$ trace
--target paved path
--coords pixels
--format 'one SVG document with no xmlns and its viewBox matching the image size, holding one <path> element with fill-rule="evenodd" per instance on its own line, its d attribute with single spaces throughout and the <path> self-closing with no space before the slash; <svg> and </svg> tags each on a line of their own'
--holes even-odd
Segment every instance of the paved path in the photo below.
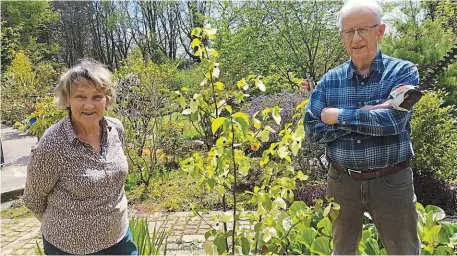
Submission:
<svg viewBox="0 0 457 256">
<path fill-rule="evenodd" d="M 34 136 L 30 136 L 10 127 L 1 125 L 1 142 L 5 159 L 5 163 L 1 170 L 1 193 L 3 194 L 7 192 L 24 188 L 26 177 L 26 166 L 28 163 L 32 146 L 36 145 L 38 139 Z"/>
<path fill-rule="evenodd" d="M 202 218 L 195 216 L 190 212 L 178 212 L 174 213 L 156 213 L 147 216 L 150 232 L 154 231 L 154 226 L 165 223 L 164 227 L 168 233 L 167 255 L 171 255 L 196 254 L 200 255 L 204 254 L 203 245 L 205 232 L 210 229 L 210 225 L 219 228 L 213 218 L 222 212 L 210 212 L 202 214 Z M 42 240 L 40 230 L 40 224 L 35 218 L 27 218 L 23 219 L 1 219 L 0 246 L 1 255 L 32 255 L 36 253 L 37 243 L 42 247 Z M 240 225 L 248 225 L 247 220 L 242 220 Z"/>
</svg>

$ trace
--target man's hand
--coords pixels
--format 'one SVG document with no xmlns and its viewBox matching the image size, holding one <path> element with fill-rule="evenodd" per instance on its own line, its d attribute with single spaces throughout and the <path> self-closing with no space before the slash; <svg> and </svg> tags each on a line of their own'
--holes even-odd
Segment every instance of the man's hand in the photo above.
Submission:
<svg viewBox="0 0 457 256">
<path fill-rule="evenodd" d="M 359 109 L 364 110 L 371 110 L 382 109 L 386 109 L 392 107 L 392 104 L 386 103 L 381 103 L 383 104 L 373 105 L 375 106 L 369 105 L 367 105 Z"/>
<path fill-rule="evenodd" d="M 340 109 L 336 108 L 324 108 L 322 112 L 321 113 L 321 120 L 326 124 L 330 125 L 337 124 L 338 120 L 338 116 L 340 111 Z"/>
</svg>

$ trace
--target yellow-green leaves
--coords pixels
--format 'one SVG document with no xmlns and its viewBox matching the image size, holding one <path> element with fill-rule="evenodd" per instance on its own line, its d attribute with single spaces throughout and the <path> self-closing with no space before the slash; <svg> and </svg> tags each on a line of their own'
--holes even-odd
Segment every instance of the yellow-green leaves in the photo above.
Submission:
<svg viewBox="0 0 457 256">
<path fill-rule="evenodd" d="M 266 90 L 262 80 L 263 77 L 262 76 L 258 76 L 254 81 L 256 87 L 259 88 L 260 91 L 264 92 Z"/>
<path fill-rule="evenodd" d="M 310 99 L 307 99 L 303 101 L 298 105 L 296 106 L 296 110 L 298 110 L 304 108 L 307 104 L 309 100 Z"/>
<path fill-rule="evenodd" d="M 224 84 L 221 82 L 219 81 L 214 84 L 217 89 L 221 91 L 224 89 Z"/>
<path fill-rule="evenodd" d="M 246 123 L 247 124 L 249 124 L 249 116 L 246 114 L 242 112 L 238 112 L 232 115 L 233 118 L 237 118 L 239 117 L 243 119 Z"/>
<path fill-rule="evenodd" d="M 196 28 L 194 28 L 191 33 L 192 36 L 201 37 L 202 29 L 203 28 L 198 27 Z"/>
<path fill-rule="evenodd" d="M 232 114 L 232 107 L 228 105 L 226 107 L 225 105 L 225 109 L 231 114 Z"/>
<path fill-rule="evenodd" d="M 227 118 L 223 117 L 219 117 L 215 119 L 212 123 L 212 130 L 213 134 L 215 134 L 219 128 L 224 122 Z"/>
<path fill-rule="evenodd" d="M 275 106 L 272 110 L 272 114 L 274 121 L 275 119 L 276 124 L 280 125 L 281 121 L 280 110 L 279 106 Z"/>
<path fill-rule="evenodd" d="M 187 105 L 186 101 L 184 97 L 180 91 L 174 91 L 174 93 L 176 96 L 178 100 L 178 102 L 183 109 L 185 109 Z"/>
<path fill-rule="evenodd" d="M 219 64 L 218 63 L 214 63 L 212 74 L 212 76 L 214 79 L 218 79 L 220 74 Z"/>
<path fill-rule="evenodd" d="M 216 38 L 216 34 L 217 30 L 218 29 L 212 28 L 210 24 L 206 24 L 203 28 L 203 34 L 207 36 L 208 36 L 209 39 L 214 39 Z"/>
<path fill-rule="evenodd" d="M 198 38 L 194 38 L 191 43 L 192 50 L 193 49 L 196 47 L 200 47 L 201 42 Z"/>
<path fill-rule="evenodd" d="M 237 82 L 237 86 L 239 90 L 240 89 L 247 90 L 249 87 L 245 79 L 245 78 L 242 79 Z"/>
<path fill-rule="evenodd" d="M 199 99 L 199 95 L 198 94 L 194 94 L 193 99 L 191 99 L 190 104 L 191 113 L 194 113 L 198 111 L 199 102 L 198 97 Z"/>
</svg>

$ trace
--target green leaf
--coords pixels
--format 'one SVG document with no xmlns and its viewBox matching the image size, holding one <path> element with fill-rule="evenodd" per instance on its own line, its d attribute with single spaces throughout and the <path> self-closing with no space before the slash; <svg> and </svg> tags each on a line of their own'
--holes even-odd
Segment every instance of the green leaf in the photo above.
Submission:
<svg viewBox="0 0 457 256">
<path fill-rule="evenodd" d="M 297 110 L 301 109 L 305 107 L 309 100 L 310 99 L 307 99 L 303 101 L 298 105 L 296 106 L 296 110 Z"/>
<path fill-rule="evenodd" d="M 301 181 L 304 181 L 308 179 L 308 176 L 303 174 L 303 173 L 302 171 L 298 171 L 297 174 L 296 178 Z"/>
<path fill-rule="evenodd" d="M 228 105 L 226 107 L 225 105 L 225 109 L 231 114 L 232 114 L 232 107 Z"/>
<path fill-rule="evenodd" d="M 272 200 L 271 200 L 269 195 L 265 194 L 264 194 L 261 199 L 262 206 L 268 211 L 272 209 Z"/>
<path fill-rule="evenodd" d="M 266 242 L 270 241 L 272 237 L 277 237 L 277 232 L 275 228 L 273 227 L 269 227 L 265 229 L 264 230 L 263 237 L 263 241 Z"/>
<path fill-rule="evenodd" d="M 192 110 L 190 109 L 185 109 L 182 111 L 182 115 L 188 115 L 192 113 Z"/>
<path fill-rule="evenodd" d="M 439 235 L 441 228 L 441 226 L 439 225 L 435 225 L 437 226 L 434 226 L 430 229 L 427 227 L 424 228 L 424 236 L 423 240 L 430 245 L 436 245 L 434 244 L 438 242 Z"/>
<path fill-rule="evenodd" d="M 204 248 L 206 255 L 214 255 L 213 245 L 213 241 L 210 241 L 206 240 L 204 244 Z"/>
<path fill-rule="evenodd" d="M 376 240 L 372 238 L 368 238 L 365 242 L 365 250 L 364 252 L 369 255 L 379 255 L 380 249 L 378 244 Z"/>
<path fill-rule="evenodd" d="M 200 46 L 201 42 L 198 38 L 194 38 L 192 41 L 191 46 L 193 50 L 196 46 Z"/>
<path fill-rule="evenodd" d="M 221 82 L 219 81 L 214 84 L 218 90 L 223 90 L 224 88 L 224 84 Z"/>
<path fill-rule="evenodd" d="M 232 115 L 233 118 L 238 118 L 238 117 L 242 118 L 245 122 L 245 123 L 249 125 L 249 117 L 246 113 L 240 112 L 238 112 Z"/>
<path fill-rule="evenodd" d="M 286 209 L 287 207 L 286 202 L 281 198 L 279 197 L 275 199 L 274 203 L 277 205 L 278 205 L 279 208 Z"/>
<path fill-rule="evenodd" d="M 194 28 L 191 33 L 191 35 L 198 37 L 199 37 L 201 36 L 202 28 L 198 27 L 196 28 Z"/>
<path fill-rule="evenodd" d="M 303 244 L 308 248 L 310 249 L 317 235 L 317 231 L 312 228 L 307 227 L 304 231 L 303 230 L 302 236 L 298 236 L 297 239 L 297 241 Z"/>
<path fill-rule="evenodd" d="M 214 120 L 213 119 L 212 126 L 212 130 L 213 134 L 215 134 L 219 128 L 224 122 L 227 119 L 224 117 L 219 117 Z"/>
<path fill-rule="evenodd" d="M 301 142 L 300 140 L 295 140 L 297 141 L 293 141 L 292 144 L 291 148 L 292 152 L 293 155 L 296 156 L 297 156 L 298 153 L 301 148 L 302 147 Z"/>
<path fill-rule="evenodd" d="M 243 255 L 249 255 L 250 253 L 250 245 L 249 241 L 246 237 L 242 237 L 241 239 L 241 243 L 242 251 Z"/>
<path fill-rule="evenodd" d="M 453 248 L 451 248 L 447 246 L 440 246 L 435 250 L 434 255 L 455 255 L 455 254 L 452 249 Z"/>
<path fill-rule="evenodd" d="M 255 129 L 259 129 L 261 128 L 261 124 L 260 120 L 256 119 L 257 118 L 252 118 L 254 127 Z"/>
<path fill-rule="evenodd" d="M 323 234 L 329 237 L 332 237 L 332 225 L 330 219 L 328 217 L 324 217 L 323 219 L 319 221 L 317 225 L 318 229 L 320 229 Z"/>
<path fill-rule="evenodd" d="M 185 109 L 186 105 L 187 106 L 185 98 L 180 94 L 178 97 L 178 101 L 182 108 Z"/>
<path fill-rule="evenodd" d="M 264 85 L 262 80 L 260 78 L 256 78 L 254 82 L 256 87 L 260 89 L 259 90 L 263 92 L 266 91 L 265 85 Z"/>
<path fill-rule="evenodd" d="M 372 238 L 372 234 L 371 230 L 363 230 L 362 234 L 362 238 L 361 241 L 365 241 L 369 238 Z"/>
<path fill-rule="evenodd" d="M 432 205 L 427 205 L 425 208 L 425 212 L 428 213 L 432 212 L 433 222 L 436 222 L 441 220 L 445 218 L 445 211 L 440 208 L 436 206 Z"/>
<path fill-rule="evenodd" d="M 223 196 L 226 192 L 226 190 L 224 186 L 220 185 L 218 187 L 218 192 L 220 196 Z"/>
<path fill-rule="evenodd" d="M 443 223 L 441 225 L 442 227 L 439 234 L 438 242 L 441 244 L 447 244 L 452 242 L 457 243 L 457 239 L 454 240 L 456 241 L 451 241 L 454 235 L 457 237 L 457 224 Z"/>
<path fill-rule="evenodd" d="M 218 235 L 217 235 L 214 241 L 214 243 L 216 246 L 218 254 L 223 254 L 225 252 L 226 248 L 226 241 L 224 236 L 220 234 Z"/>
<path fill-rule="evenodd" d="M 269 137 L 270 131 L 269 131 L 265 129 L 261 131 L 261 133 L 260 131 L 258 135 L 260 139 L 262 142 L 266 142 L 269 141 Z"/>
<path fill-rule="evenodd" d="M 244 121 L 246 120 L 241 117 L 237 117 L 236 116 L 235 121 L 239 127 L 241 131 L 242 131 L 244 135 L 249 128 L 248 123 L 247 123 Z"/>
<path fill-rule="evenodd" d="M 279 124 L 280 126 L 281 121 L 280 110 L 279 106 L 275 106 L 272 110 L 272 114 L 273 118 L 278 126 Z"/>
<path fill-rule="evenodd" d="M 198 100 L 196 99 L 192 99 L 190 102 L 190 108 L 193 114 L 194 113 L 198 111 Z"/>
<path fill-rule="evenodd" d="M 289 210 L 289 214 L 291 217 L 295 217 L 298 211 L 303 210 L 305 210 L 307 207 L 306 203 L 302 201 L 294 201 L 290 207 Z"/>
<path fill-rule="evenodd" d="M 287 147 L 284 146 L 282 147 L 281 147 L 277 150 L 278 156 L 282 159 L 286 157 L 287 155 L 288 157 L 289 151 L 288 152 Z"/>
<path fill-rule="evenodd" d="M 319 237 L 312 243 L 311 248 L 311 252 L 316 253 L 319 255 L 330 255 L 332 252 L 330 246 L 330 241 L 328 238 L 324 237 Z"/>
<path fill-rule="evenodd" d="M 212 49 L 208 51 L 213 55 L 213 56 L 217 58 L 218 56 L 219 58 L 219 53 L 214 49 Z"/>
<path fill-rule="evenodd" d="M 237 86 L 239 90 L 240 89 L 243 88 L 246 84 L 246 80 L 244 78 L 240 80 L 237 82 Z"/>
</svg>

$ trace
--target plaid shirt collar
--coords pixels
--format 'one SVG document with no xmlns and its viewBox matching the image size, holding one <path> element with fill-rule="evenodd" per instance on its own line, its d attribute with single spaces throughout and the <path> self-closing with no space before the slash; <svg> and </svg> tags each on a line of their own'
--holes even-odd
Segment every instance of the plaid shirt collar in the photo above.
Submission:
<svg viewBox="0 0 457 256">
<path fill-rule="evenodd" d="M 384 69 L 383 59 L 382 54 L 380 49 L 378 47 L 378 51 L 370 70 L 369 74 L 374 71 L 381 74 Z M 352 78 L 357 71 L 354 66 L 353 62 L 350 60 L 349 59 L 349 64 L 347 70 L 347 78 L 348 80 L 352 79 Z"/>
</svg>

